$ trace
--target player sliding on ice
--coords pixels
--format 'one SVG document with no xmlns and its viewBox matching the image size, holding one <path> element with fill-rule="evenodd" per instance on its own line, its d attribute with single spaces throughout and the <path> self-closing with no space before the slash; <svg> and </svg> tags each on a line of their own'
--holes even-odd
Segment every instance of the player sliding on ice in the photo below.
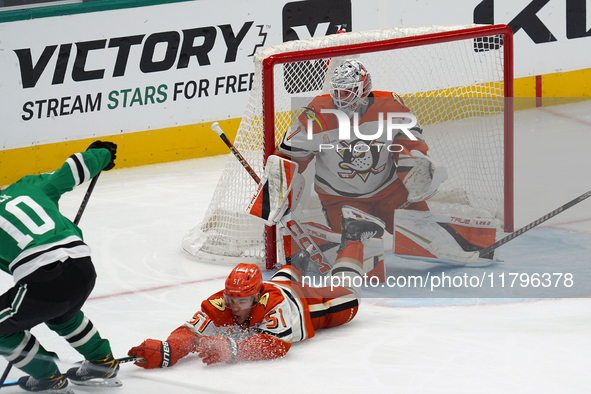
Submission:
<svg viewBox="0 0 591 394">
<path fill-rule="evenodd" d="M 193 352 L 197 353 L 205 364 L 230 363 L 279 358 L 285 355 L 293 343 L 313 337 L 317 329 L 334 327 L 349 322 L 357 313 L 361 295 L 363 243 L 373 237 L 382 237 L 384 226 L 382 221 L 349 207 L 343 207 L 341 224 L 342 238 L 339 254 L 331 272 L 331 283 L 342 286 L 313 288 L 301 283 L 301 273 L 306 271 L 310 258 L 308 251 L 302 251 L 288 259 L 287 264 L 275 273 L 270 281 L 264 282 L 260 270 L 256 265 L 240 263 L 236 266 L 225 281 L 225 288 L 202 302 L 201 309 L 187 322 L 172 332 L 165 341 L 148 339 L 129 350 L 128 355 L 143 358 L 145 362 L 135 364 L 146 369 L 170 367 L 180 359 Z"/>
<path fill-rule="evenodd" d="M 0 192 L 0 268 L 13 276 L 16 285 L 0 296 L 0 352 L 8 362 L 29 375 L 18 380 L 18 386 L 27 391 L 65 393 L 74 393 L 67 388 L 68 380 L 83 385 L 121 386 L 117 378 L 118 363 L 113 357 L 108 339 L 102 339 L 93 323 L 80 311 L 95 285 L 96 275 L 92 261 L 90 248 L 82 241 L 82 231 L 59 212 L 58 202 L 62 195 L 99 174 L 101 170 L 109 170 L 114 167 L 117 146 L 110 142 L 96 141 L 89 146 L 88 150 L 71 156 L 60 169 L 51 173 L 27 176 Z M 72 368 L 63 375 L 56 366 L 57 355 L 45 349 L 29 330 L 42 323 L 62 337 L 86 359 L 81 366 Z"/>
</svg>

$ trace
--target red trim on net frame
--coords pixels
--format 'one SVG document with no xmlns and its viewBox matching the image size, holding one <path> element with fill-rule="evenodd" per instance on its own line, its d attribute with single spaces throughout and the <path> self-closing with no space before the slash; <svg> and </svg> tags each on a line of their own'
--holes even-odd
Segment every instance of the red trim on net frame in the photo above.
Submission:
<svg viewBox="0 0 591 394">
<path fill-rule="evenodd" d="M 542 107 L 542 76 L 538 74 L 535 78 L 535 85 L 536 103 L 536 107 Z"/>
<path fill-rule="evenodd" d="M 352 55 L 375 51 L 379 51 L 412 47 L 428 44 L 434 44 L 493 35 L 503 35 L 503 50 L 505 64 L 504 71 L 504 92 L 505 100 L 504 123 L 504 181 L 504 230 L 511 233 L 514 228 L 514 212 L 513 199 L 514 195 L 513 178 L 513 120 L 513 31 L 506 25 L 493 25 L 462 30 L 430 34 L 419 36 L 399 38 L 370 43 L 355 44 L 330 48 L 323 48 L 272 55 L 262 61 L 262 81 L 263 97 L 267 97 L 274 92 L 273 69 L 275 65 L 290 62 L 312 60 L 321 58 Z M 268 156 L 272 154 L 275 148 L 274 100 L 263 100 L 264 156 L 265 161 Z M 267 269 L 271 269 L 276 263 L 276 230 L 275 226 L 266 228 L 265 233 L 267 257 L 266 264 Z"/>
</svg>

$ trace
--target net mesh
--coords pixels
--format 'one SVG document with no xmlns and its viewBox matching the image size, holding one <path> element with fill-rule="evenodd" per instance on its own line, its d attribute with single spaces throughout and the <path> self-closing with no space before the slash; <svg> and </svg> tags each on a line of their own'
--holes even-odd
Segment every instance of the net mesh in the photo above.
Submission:
<svg viewBox="0 0 591 394">
<path fill-rule="evenodd" d="M 440 26 L 388 29 L 340 34 L 289 42 L 260 50 L 254 55 L 255 73 L 253 86 L 234 144 L 257 174 L 263 174 L 264 144 L 277 145 L 300 112 L 292 110 L 292 100 L 301 97 L 309 97 L 328 92 L 328 82 L 335 66 L 347 57 L 361 60 L 371 75 L 374 89 L 394 92 L 401 96 L 423 127 L 430 155 L 437 163 L 447 168 L 448 180 L 442 184 L 433 201 L 455 202 L 483 209 L 502 221 L 504 217 L 504 57 L 502 35 L 486 35 L 482 37 L 438 42 L 421 39 L 427 34 L 457 31 L 477 26 Z M 247 262 L 264 263 L 266 255 L 263 223 L 245 212 L 258 187 L 236 158 L 230 155 L 204 219 L 183 238 L 182 249 L 200 259 L 223 263 Z M 313 50 L 326 47 L 326 53 L 316 59 L 276 64 L 273 70 L 273 92 L 263 91 L 263 61 L 273 55 Z M 274 100 L 275 134 L 266 142 L 263 128 L 263 100 Z M 414 37 L 421 45 L 385 50 L 373 51 L 371 43 Z M 330 49 L 368 43 L 366 52 L 336 58 Z"/>
</svg>

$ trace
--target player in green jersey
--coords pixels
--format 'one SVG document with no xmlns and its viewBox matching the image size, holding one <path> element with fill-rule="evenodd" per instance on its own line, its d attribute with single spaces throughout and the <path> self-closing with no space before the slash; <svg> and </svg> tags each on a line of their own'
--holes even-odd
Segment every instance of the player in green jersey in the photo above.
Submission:
<svg viewBox="0 0 591 394">
<path fill-rule="evenodd" d="M 70 156 L 61 168 L 51 173 L 26 176 L 0 192 L 0 269 L 12 275 L 16 285 L 0 296 L 0 353 L 13 365 L 30 375 L 18 379 L 19 386 L 28 391 L 72 392 L 67 387 L 69 379 L 76 384 L 111 386 L 122 385 L 116 377 L 119 366 L 112 354 L 109 340 L 101 338 L 93 323 L 80 311 L 95 285 L 96 273 L 91 258 L 90 248 L 84 243 L 81 230 L 59 212 L 58 202 L 61 196 L 75 187 L 91 179 L 103 170 L 114 168 L 117 146 L 112 142 L 94 141 L 86 151 Z M 29 331 L 42 322 L 63 338 L 86 359 L 82 365 L 71 369 L 65 375 L 60 372 L 56 363 L 57 355 L 45 349 Z"/>
</svg>

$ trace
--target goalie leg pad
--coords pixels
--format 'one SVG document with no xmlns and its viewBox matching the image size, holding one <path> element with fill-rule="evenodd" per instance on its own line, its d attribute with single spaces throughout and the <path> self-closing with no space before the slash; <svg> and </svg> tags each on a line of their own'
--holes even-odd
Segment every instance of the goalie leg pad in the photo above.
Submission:
<svg viewBox="0 0 591 394">
<path fill-rule="evenodd" d="M 440 214 L 424 211 L 395 210 L 395 230 L 393 250 L 396 255 L 406 258 L 417 259 L 431 262 L 462 266 L 467 264 L 461 260 L 455 261 L 452 254 L 437 255 L 438 248 L 431 245 L 444 245 L 446 251 L 456 251 L 458 255 L 471 254 L 494 243 L 501 230 L 499 219 L 485 218 L 462 217 L 449 214 Z M 479 258 L 478 263 L 470 264 L 472 266 L 486 266 L 498 260 L 496 250 L 491 258 Z"/>
</svg>

